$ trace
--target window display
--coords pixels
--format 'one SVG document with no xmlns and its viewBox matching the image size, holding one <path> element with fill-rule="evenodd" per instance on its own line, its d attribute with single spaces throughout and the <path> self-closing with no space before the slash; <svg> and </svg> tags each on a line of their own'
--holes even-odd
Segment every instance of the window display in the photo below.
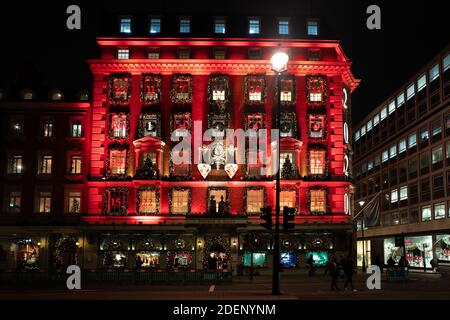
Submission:
<svg viewBox="0 0 450 320">
<path fill-rule="evenodd" d="M 141 85 L 141 101 L 145 104 L 155 104 L 160 102 L 161 86 L 161 77 L 157 75 L 147 74 L 149 75 L 143 75 Z"/>
<path fill-rule="evenodd" d="M 426 267 L 431 267 L 430 262 L 433 257 L 432 240 L 432 236 L 420 236 L 416 237 L 405 237 L 406 257 L 409 263 L 410 267 L 423 268 L 424 264 L 423 265 L 424 258 L 426 263 Z M 388 238 L 384 240 L 384 262 L 387 264 L 388 259 L 392 256 L 396 263 L 400 260 L 403 251 L 401 247 L 396 247 L 394 238 Z"/>
<path fill-rule="evenodd" d="M 253 266 L 256 267 L 265 267 L 266 261 L 266 253 L 260 252 L 255 252 L 252 254 L 253 258 Z M 243 255 L 243 265 L 246 267 L 250 267 L 251 265 L 251 256 L 249 252 L 245 252 Z"/>
<path fill-rule="evenodd" d="M 371 240 L 366 240 L 364 244 L 365 257 L 366 267 L 370 266 L 371 258 Z M 363 241 L 357 241 L 357 265 L 358 267 L 362 267 L 363 257 Z"/>
<path fill-rule="evenodd" d="M 327 85 L 325 78 L 321 76 L 310 76 L 312 77 L 307 77 L 307 88 L 306 86 L 307 96 L 308 102 L 313 103 L 321 103 L 325 102 L 326 95 Z"/>
<path fill-rule="evenodd" d="M 127 254 L 125 251 L 106 251 L 108 252 L 104 252 L 103 262 L 103 266 L 106 268 L 122 268 L 127 267 L 128 263 L 128 259 Z"/>
<path fill-rule="evenodd" d="M 438 260 L 448 262 L 450 261 L 450 235 L 446 234 L 448 235 L 437 235 L 436 238 L 435 248 L 436 252 L 436 256 Z"/>
<path fill-rule="evenodd" d="M 136 264 L 136 268 L 152 268 L 159 267 L 160 259 L 160 253 L 158 252 L 138 252 L 140 253 L 136 253 L 136 258 L 135 256 Z"/>
<path fill-rule="evenodd" d="M 246 76 L 245 83 L 245 100 L 246 104 L 263 104 L 265 101 L 265 91 L 266 83 L 264 75 L 250 75 Z"/>
<path fill-rule="evenodd" d="M 140 115 L 139 124 L 139 136 L 142 137 L 146 137 L 150 136 L 151 137 L 160 138 L 161 136 L 161 128 L 160 124 L 161 122 L 161 118 L 159 113 L 145 113 Z"/>
<path fill-rule="evenodd" d="M 187 104 L 192 102 L 192 77 L 189 75 L 174 75 L 172 82 L 172 87 L 171 98 L 173 103 L 178 104 Z"/>
<path fill-rule="evenodd" d="M 18 269 L 25 269 L 29 270 L 38 269 L 40 247 L 38 243 L 30 239 L 20 240 L 15 243 L 14 253 L 17 266 Z"/>
<path fill-rule="evenodd" d="M 319 139 L 323 139 L 325 136 L 325 115 L 321 114 L 309 114 L 308 117 L 309 124 L 308 126 L 309 136 L 310 138 Z"/>
<path fill-rule="evenodd" d="M 190 267 L 191 263 L 192 263 L 193 257 L 192 253 L 188 252 L 168 252 L 167 255 L 167 266 L 170 268 L 186 268 Z"/>
<path fill-rule="evenodd" d="M 305 257 L 307 260 L 310 256 L 311 254 L 313 257 L 315 267 L 316 266 L 324 266 L 328 263 L 329 257 L 328 252 L 324 251 L 307 251 L 305 255 Z"/>
<path fill-rule="evenodd" d="M 131 75 L 127 74 L 118 74 L 114 75 L 111 75 L 110 84 L 110 104 L 117 105 L 128 104 L 130 100 L 131 94 Z"/>
<path fill-rule="evenodd" d="M 297 262 L 297 254 L 294 252 L 281 252 L 280 259 L 280 263 L 285 267 L 295 267 Z"/>
</svg>

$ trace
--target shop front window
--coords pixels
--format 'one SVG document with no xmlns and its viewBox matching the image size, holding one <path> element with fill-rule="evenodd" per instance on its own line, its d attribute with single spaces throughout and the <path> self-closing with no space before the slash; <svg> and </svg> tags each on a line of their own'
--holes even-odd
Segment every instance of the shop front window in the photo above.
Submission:
<svg viewBox="0 0 450 320">
<path fill-rule="evenodd" d="M 435 248 L 436 252 L 436 256 L 438 260 L 446 262 L 450 262 L 450 235 L 446 234 L 442 234 L 444 235 L 437 235 L 436 238 Z"/>
<path fill-rule="evenodd" d="M 424 267 L 424 260 L 427 268 L 431 267 L 430 262 L 433 258 L 432 236 L 419 236 L 417 237 L 405 237 L 406 257 L 409 263 L 410 267 L 416 267 L 420 268 Z"/>
<path fill-rule="evenodd" d="M 362 267 L 363 263 L 363 252 L 365 252 L 364 256 L 365 260 L 365 263 L 366 267 L 370 266 L 371 258 L 371 240 L 365 240 L 365 242 L 363 245 L 363 241 L 357 241 L 357 265 L 358 267 Z"/>
<path fill-rule="evenodd" d="M 14 253 L 16 261 L 16 265 L 18 269 L 24 269 L 29 270 L 38 269 L 39 259 L 39 255 L 40 247 L 39 243 L 34 241 L 30 239 L 20 240 L 14 243 Z"/>
<path fill-rule="evenodd" d="M 260 211 L 260 209 L 264 207 L 264 189 L 248 189 L 246 195 L 247 195 L 246 208 L 247 214 L 252 214 L 261 212 Z"/>
</svg>

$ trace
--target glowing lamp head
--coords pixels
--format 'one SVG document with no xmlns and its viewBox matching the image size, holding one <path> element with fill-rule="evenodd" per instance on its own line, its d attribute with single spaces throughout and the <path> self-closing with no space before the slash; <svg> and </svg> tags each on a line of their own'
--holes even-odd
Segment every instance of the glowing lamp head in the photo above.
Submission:
<svg viewBox="0 0 450 320">
<path fill-rule="evenodd" d="M 359 201 L 360 208 L 361 207 L 363 207 L 365 203 L 365 201 Z"/>
<path fill-rule="evenodd" d="M 272 69 L 274 72 L 281 73 L 287 70 L 287 66 L 289 58 L 287 54 L 283 52 L 277 52 L 272 56 L 271 61 Z"/>
</svg>

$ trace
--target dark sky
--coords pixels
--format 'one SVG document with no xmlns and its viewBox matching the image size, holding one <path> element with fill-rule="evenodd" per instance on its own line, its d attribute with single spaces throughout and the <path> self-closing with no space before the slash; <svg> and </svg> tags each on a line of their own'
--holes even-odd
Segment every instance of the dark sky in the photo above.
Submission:
<svg viewBox="0 0 450 320">
<path fill-rule="evenodd" d="M 285 16 L 296 15 L 322 16 L 337 38 L 341 40 L 344 51 L 353 62 L 352 70 L 356 77 L 363 80 L 353 96 L 353 120 L 357 122 L 391 94 L 429 60 L 449 43 L 448 14 L 444 5 L 445 1 L 432 0 L 424 1 L 407 1 L 397 0 L 383 1 L 317 0 L 277 1 L 231 0 L 197 1 L 193 0 L 137 1 L 132 0 L 114 1 L 19 1 L 9 1 L 3 0 L 0 11 L 0 87 L 9 87 L 11 92 L 26 87 L 59 88 L 68 93 L 90 88 L 90 73 L 85 59 L 98 57 L 95 38 L 100 28 L 100 14 L 106 11 L 127 12 L 132 10 L 150 14 L 154 12 L 172 14 L 192 14 L 231 15 L 236 14 Z M 82 31 L 70 31 L 66 29 L 66 7 L 71 4 L 78 4 L 82 10 Z M 372 31 L 366 28 L 366 7 L 371 4 L 380 5 L 382 12 L 382 30 Z"/>
</svg>

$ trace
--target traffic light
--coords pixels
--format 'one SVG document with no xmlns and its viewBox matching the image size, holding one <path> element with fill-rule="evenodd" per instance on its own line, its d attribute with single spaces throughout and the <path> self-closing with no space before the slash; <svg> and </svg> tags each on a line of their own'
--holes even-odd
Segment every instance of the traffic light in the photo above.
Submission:
<svg viewBox="0 0 450 320">
<path fill-rule="evenodd" d="M 395 235 L 395 246 L 398 247 L 403 247 L 404 245 L 404 234 L 402 233 L 403 234 L 399 234 Z"/>
<path fill-rule="evenodd" d="M 265 221 L 266 222 L 259 224 L 263 227 L 268 230 L 271 230 L 272 228 L 272 207 L 270 206 L 266 207 L 264 207 L 260 209 L 261 211 L 261 219 Z"/>
<path fill-rule="evenodd" d="M 285 231 L 290 229 L 294 229 L 295 227 L 294 221 L 295 217 L 295 213 L 296 209 L 294 208 L 290 208 L 285 206 L 283 210 L 283 230 Z"/>
</svg>

